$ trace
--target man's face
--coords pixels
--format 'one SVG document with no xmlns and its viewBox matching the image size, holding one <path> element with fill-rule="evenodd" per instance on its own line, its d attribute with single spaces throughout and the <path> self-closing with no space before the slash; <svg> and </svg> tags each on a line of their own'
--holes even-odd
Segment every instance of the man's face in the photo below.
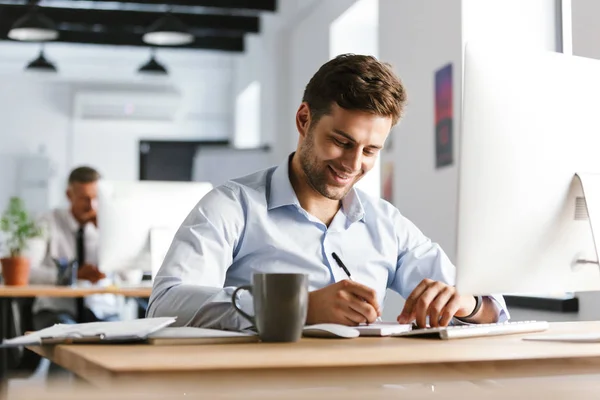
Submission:
<svg viewBox="0 0 600 400">
<path fill-rule="evenodd" d="M 92 222 L 96 219 L 96 217 L 97 182 L 84 183 L 74 182 L 69 187 L 67 191 L 67 196 L 71 204 L 71 211 L 76 220 L 81 223 Z"/>
<path fill-rule="evenodd" d="M 323 196 L 333 200 L 341 200 L 360 179 L 373 167 L 377 157 L 390 131 L 393 118 L 378 116 L 367 112 L 346 110 L 333 103 L 330 115 L 324 115 L 317 123 L 310 127 L 310 112 L 307 104 L 303 103 L 298 111 L 297 118 L 297 125 L 300 132 L 300 138 L 297 152 L 303 170 L 312 188 Z"/>
</svg>

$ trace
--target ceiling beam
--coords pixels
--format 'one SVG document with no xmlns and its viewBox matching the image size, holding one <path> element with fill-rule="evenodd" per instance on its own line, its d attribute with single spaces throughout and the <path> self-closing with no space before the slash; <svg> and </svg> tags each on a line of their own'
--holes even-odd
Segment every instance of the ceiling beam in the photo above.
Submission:
<svg viewBox="0 0 600 400">
<path fill-rule="evenodd" d="M 93 26 L 98 25 L 112 27 L 137 27 L 140 32 L 145 29 L 163 15 L 163 13 L 149 12 L 104 10 L 96 9 L 45 7 L 40 7 L 41 12 L 58 24 L 62 22 L 76 24 L 80 24 Z M 206 29 L 211 30 L 226 31 L 230 33 L 243 33 L 250 32 L 255 33 L 259 32 L 259 17 L 253 16 L 237 16 L 206 14 L 190 14 L 172 13 L 191 28 L 201 30 Z M 3 23 L 12 23 L 28 12 L 29 7 L 24 5 L 10 5 L 0 4 L 0 17 Z"/>
<path fill-rule="evenodd" d="M 276 4 L 277 0 L 165 0 L 161 1 L 157 0 L 112 0 L 112 2 L 123 3 L 130 3 L 152 5 L 162 5 L 167 4 L 175 6 L 202 7 L 207 7 L 229 9 L 254 10 L 259 11 L 268 11 L 272 12 L 276 11 Z M 108 2 L 110 0 L 71 0 L 76 2 L 85 1 L 96 3 Z M 46 0 L 44 2 L 50 5 L 51 1 Z"/>
<path fill-rule="evenodd" d="M 49 43 L 53 43 L 57 42 L 98 45 L 125 46 L 152 47 L 143 42 L 141 35 L 117 33 L 87 32 L 66 31 L 60 30 L 58 39 Z M 194 42 L 183 46 L 167 47 L 171 49 L 217 50 L 235 52 L 244 52 L 244 37 L 215 37 L 200 37 L 195 39 Z M 14 41 L 9 39 L 7 35 L 9 29 L 0 29 L 0 40 Z"/>
</svg>

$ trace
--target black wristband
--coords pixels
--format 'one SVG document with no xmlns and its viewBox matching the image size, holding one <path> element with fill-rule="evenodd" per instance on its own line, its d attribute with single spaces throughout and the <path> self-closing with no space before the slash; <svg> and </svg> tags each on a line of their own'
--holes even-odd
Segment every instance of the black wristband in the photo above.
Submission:
<svg viewBox="0 0 600 400">
<path fill-rule="evenodd" d="M 469 315 L 462 317 L 456 317 L 462 320 L 463 320 L 469 319 L 475 316 L 479 311 L 482 305 L 483 301 L 483 300 L 482 296 L 474 296 L 476 300 L 476 304 L 473 310 Z"/>
</svg>

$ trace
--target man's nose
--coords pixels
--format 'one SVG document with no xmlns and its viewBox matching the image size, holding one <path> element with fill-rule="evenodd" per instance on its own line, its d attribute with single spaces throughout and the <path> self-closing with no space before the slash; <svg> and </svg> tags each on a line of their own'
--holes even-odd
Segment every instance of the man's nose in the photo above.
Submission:
<svg viewBox="0 0 600 400">
<path fill-rule="evenodd" d="M 353 173 L 361 169 L 362 159 L 362 150 L 358 149 L 352 149 L 347 151 L 344 158 L 343 165 L 347 172 L 351 172 Z"/>
</svg>

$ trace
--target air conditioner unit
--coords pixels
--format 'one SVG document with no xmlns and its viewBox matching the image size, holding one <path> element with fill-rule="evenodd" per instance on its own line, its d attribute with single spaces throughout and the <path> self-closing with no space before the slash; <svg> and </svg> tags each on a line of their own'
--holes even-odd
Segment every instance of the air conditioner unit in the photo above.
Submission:
<svg viewBox="0 0 600 400">
<path fill-rule="evenodd" d="M 181 95 L 175 92 L 141 91 L 77 91 L 74 97 L 74 114 L 75 119 L 85 120 L 142 121 L 171 121 L 175 119 L 181 105 Z"/>
</svg>

